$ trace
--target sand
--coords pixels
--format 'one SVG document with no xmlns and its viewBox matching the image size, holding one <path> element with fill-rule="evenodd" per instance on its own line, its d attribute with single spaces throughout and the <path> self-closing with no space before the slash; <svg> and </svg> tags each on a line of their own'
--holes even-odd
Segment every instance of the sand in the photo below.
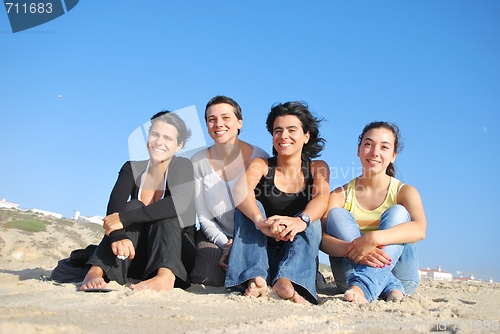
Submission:
<svg viewBox="0 0 500 334">
<path fill-rule="evenodd" d="M 8 227 L 8 221 L 17 218 L 2 214 L 0 220 L 0 333 L 236 333 L 273 332 L 295 333 L 302 332 L 365 333 L 424 333 L 442 331 L 453 333 L 466 333 L 475 332 L 500 333 L 500 284 L 485 282 L 465 282 L 424 280 L 414 295 L 406 297 L 401 303 L 390 303 L 378 301 L 363 305 L 346 302 L 338 292 L 330 274 L 325 271 L 326 283 L 318 283 L 319 305 L 298 305 L 272 295 L 260 298 L 250 298 L 234 293 L 228 293 L 225 289 L 194 285 L 187 290 L 175 289 L 169 292 L 135 291 L 112 282 L 107 286 L 115 290 L 108 293 L 85 293 L 78 290 L 79 284 L 62 284 L 47 280 L 58 260 L 68 256 L 73 249 L 83 248 L 90 243 L 98 243 L 102 234 L 99 226 L 83 225 L 67 220 L 46 220 L 47 232 L 27 232 Z"/>
</svg>

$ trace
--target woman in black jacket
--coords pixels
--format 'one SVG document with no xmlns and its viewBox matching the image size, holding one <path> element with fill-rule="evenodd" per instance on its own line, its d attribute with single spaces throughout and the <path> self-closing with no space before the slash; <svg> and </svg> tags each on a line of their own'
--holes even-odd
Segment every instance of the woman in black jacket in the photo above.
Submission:
<svg viewBox="0 0 500 334">
<path fill-rule="evenodd" d="M 119 173 L 118 179 L 111 194 L 104 223 L 105 235 L 88 263 L 92 265 L 83 282 L 81 290 L 105 288 L 110 280 L 123 284 L 131 283 L 130 288 L 134 290 L 148 289 L 168 291 L 175 287 L 187 288 L 190 284 L 188 276 L 194 260 L 194 231 L 195 217 L 193 168 L 189 159 L 174 156 L 183 147 L 190 134 L 183 121 L 178 115 L 164 110 L 152 117 L 147 147 L 151 159 L 144 161 L 129 161 L 124 164 Z"/>
</svg>

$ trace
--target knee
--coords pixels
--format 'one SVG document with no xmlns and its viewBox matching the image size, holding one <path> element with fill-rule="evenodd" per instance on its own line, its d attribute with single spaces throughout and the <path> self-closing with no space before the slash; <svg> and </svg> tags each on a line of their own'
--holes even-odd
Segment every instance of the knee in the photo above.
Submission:
<svg viewBox="0 0 500 334">
<path fill-rule="evenodd" d="M 380 225 L 380 229 L 388 228 L 396 225 L 412 220 L 408 212 L 404 206 L 399 204 L 396 204 L 384 212 L 381 217 Z"/>
<path fill-rule="evenodd" d="M 340 225 L 347 220 L 354 220 L 352 214 L 347 210 L 343 208 L 338 207 L 334 207 L 328 212 L 325 225 L 325 232 L 330 235 L 337 237 L 338 235 L 338 231 L 342 228 Z"/>
</svg>

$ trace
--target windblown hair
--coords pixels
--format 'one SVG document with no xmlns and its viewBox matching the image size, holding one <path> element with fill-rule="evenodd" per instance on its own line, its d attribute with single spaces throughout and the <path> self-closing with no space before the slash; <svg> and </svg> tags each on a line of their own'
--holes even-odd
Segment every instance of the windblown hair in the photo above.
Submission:
<svg viewBox="0 0 500 334">
<path fill-rule="evenodd" d="M 320 137 L 319 127 L 323 119 L 321 118 L 317 118 L 310 112 L 306 103 L 301 101 L 291 101 L 283 103 L 277 103 L 272 106 L 267 118 L 266 123 L 268 132 L 272 135 L 273 133 L 274 122 L 278 116 L 294 115 L 300 119 L 304 133 L 310 132 L 310 138 L 307 144 L 304 145 L 302 151 L 302 160 L 310 160 L 321 155 L 321 152 L 324 148 L 326 141 L 325 139 Z M 273 155 L 276 157 L 277 153 L 273 145 Z"/>
</svg>

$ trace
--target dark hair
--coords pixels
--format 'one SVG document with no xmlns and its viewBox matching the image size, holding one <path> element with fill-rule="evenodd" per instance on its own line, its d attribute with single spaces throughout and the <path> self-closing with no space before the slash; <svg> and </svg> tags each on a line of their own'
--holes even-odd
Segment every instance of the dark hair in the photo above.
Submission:
<svg viewBox="0 0 500 334">
<path fill-rule="evenodd" d="M 205 122 L 207 122 L 207 111 L 210 106 L 223 103 L 231 105 L 234 109 L 234 113 L 238 120 L 243 120 L 241 107 L 239 105 L 235 100 L 229 97 L 222 95 L 218 95 L 209 100 L 209 101 L 206 106 L 205 111 Z M 238 135 L 241 133 L 240 129 L 238 129 Z"/>
<path fill-rule="evenodd" d="M 183 120 L 176 114 L 172 112 L 167 110 L 162 111 L 157 113 L 151 117 L 151 125 L 157 121 L 162 121 L 173 126 L 177 129 L 178 134 L 177 139 L 178 144 L 183 143 L 183 147 L 187 140 L 187 139 L 191 137 L 191 132 L 186 126 Z"/>
<path fill-rule="evenodd" d="M 274 122 L 276 118 L 280 116 L 293 115 L 300 119 L 304 133 L 310 132 L 310 138 L 307 144 L 304 145 L 302 151 L 302 160 L 310 160 L 313 158 L 320 156 L 320 152 L 323 150 L 326 140 L 320 137 L 319 129 L 320 123 L 324 120 L 321 118 L 317 118 L 310 112 L 306 103 L 301 101 L 291 101 L 283 103 L 276 103 L 272 106 L 267 118 L 266 123 L 268 132 L 272 135 L 273 133 Z M 273 145 L 273 155 L 276 157 L 277 153 Z"/>
<path fill-rule="evenodd" d="M 358 138 L 358 147 L 360 146 L 364 136 L 369 131 L 373 129 L 383 128 L 388 130 L 392 132 L 394 136 L 394 151 L 396 154 L 401 152 L 403 148 L 403 143 L 400 134 L 398 126 L 396 124 L 383 121 L 375 121 L 366 125 L 361 133 Z M 395 175 L 395 169 L 392 161 L 388 166 L 386 170 L 386 174 L 392 177 L 396 176 Z"/>
</svg>

